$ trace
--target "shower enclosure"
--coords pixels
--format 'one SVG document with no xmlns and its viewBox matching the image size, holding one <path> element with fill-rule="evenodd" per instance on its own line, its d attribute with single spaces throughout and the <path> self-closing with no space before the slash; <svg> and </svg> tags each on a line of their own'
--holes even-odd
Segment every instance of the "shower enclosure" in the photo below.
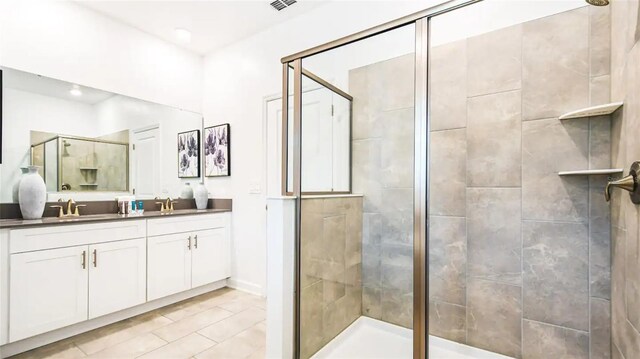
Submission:
<svg viewBox="0 0 640 359">
<path fill-rule="evenodd" d="M 429 358 L 610 358 L 610 213 L 602 194 L 607 175 L 589 175 L 589 171 L 611 168 L 610 115 L 560 120 L 565 113 L 610 102 L 610 16 L 608 8 L 589 6 L 582 2 L 498 1 L 450 1 L 450 2 L 283 59 L 284 91 L 283 135 L 284 192 L 296 197 L 295 356 L 303 358 L 359 357 Z M 349 124 L 335 125 L 334 108 L 323 117 L 311 104 L 318 101 L 306 74 L 313 74 L 316 85 L 330 86 L 350 107 Z M 348 174 L 348 183 L 337 181 L 334 173 Z"/>
<path fill-rule="evenodd" d="M 40 167 L 39 172 L 45 181 L 48 192 L 71 191 L 111 191 L 115 192 L 128 191 L 129 149 L 129 144 L 120 142 L 67 136 L 56 136 L 45 141 L 31 146 L 31 164 Z"/>
</svg>

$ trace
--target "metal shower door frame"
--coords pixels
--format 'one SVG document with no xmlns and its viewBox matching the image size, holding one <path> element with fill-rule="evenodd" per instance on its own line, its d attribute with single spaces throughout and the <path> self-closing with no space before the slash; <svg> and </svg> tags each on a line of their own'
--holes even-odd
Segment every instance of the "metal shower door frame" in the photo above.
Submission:
<svg viewBox="0 0 640 359">
<path fill-rule="evenodd" d="M 429 357 L 428 348 L 428 299 L 429 295 L 428 246 L 429 157 L 428 148 L 430 121 L 429 96 L 429 52 L 430 18 L 476 3 L 483 0 L 451 0 L 444 3 L 381 25 L 282 58 L 283 69 L 282 156 L 283 195 L 292 195 L 287 190 L 288 137 L 289 101 L 289 68 L 293 69 L 293 176 L 293 194 L 296 204 L 295 216 L 294 269 L 294 329 L 293 348 L 294 358 L 300 358 L 301 254 L 301 222 L 302 216 L 301 159 L 302 83 L 302 59 L 378 35 L 414 23 L 415 30 L 414 130 L 415 134 L 414 155 L 414 243 L 413 294 L 414 298 L 413 315 L 413 358 L 418 359 Z"/>
</svg>

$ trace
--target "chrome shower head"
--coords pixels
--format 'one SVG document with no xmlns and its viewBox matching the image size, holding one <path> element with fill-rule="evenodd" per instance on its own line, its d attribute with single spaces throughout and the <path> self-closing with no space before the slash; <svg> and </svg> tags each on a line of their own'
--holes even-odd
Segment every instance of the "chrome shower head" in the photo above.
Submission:
<svg viewBox="0 0 640 359">
<path fill-rule="evenodd" d="M 609 5 L 609 0 L 586 0 L 586 2 L 592 5 L 597 6 L 605 6 Z"/>
</svg>

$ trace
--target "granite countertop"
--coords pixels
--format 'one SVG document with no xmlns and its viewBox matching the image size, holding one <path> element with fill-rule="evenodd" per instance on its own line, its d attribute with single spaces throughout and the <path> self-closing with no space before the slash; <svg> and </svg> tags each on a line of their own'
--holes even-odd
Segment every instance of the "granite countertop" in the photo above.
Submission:
<svg viewBox="0 0 640 359">
<path fill-rule="evenodd" d="M 205 209 L 201 210 L 193 209 L 182 209 L 169 213 L 162 213 L 159 211 L 146 211 L 141 215 L 122 215 L 115 213 L 111 213 L 91 215 L 86 215 L 78 217 L 63 218 L 51 217 L 45 217 L 35 220 L 13 219 L 0 219 L 0 228 L 19 228 L 41 226 L 89 223 L 113 221 L 130 220 L 187 215 L 209 214 L 216 213 L 231 212 L 231 209 Z"/>
</svg>

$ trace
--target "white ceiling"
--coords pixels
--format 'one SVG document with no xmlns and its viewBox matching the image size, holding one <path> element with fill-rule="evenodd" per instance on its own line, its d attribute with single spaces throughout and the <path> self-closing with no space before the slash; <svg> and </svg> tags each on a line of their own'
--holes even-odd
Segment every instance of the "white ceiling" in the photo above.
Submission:
<svg viewBox="0 0 640 359">
<path fill-rule="evenodd" d="M 271 7 L 269 0 L 219 0 L 199 1 L 187 0 L 153 1 L 140 0 L 136 1 L 76 0 L 77 3 L 119 21 L 199 54 L 203 55 L 255 34 L 267 28 L 288 20 L 323 4 L 323 1 L 300 0 L 291 6 L 281 11 L 277 11 Z M 186 44 L 178 40 L 174 32 L 175 28 L 183 28 L 189 30 L 192 34 L 191 42 Z"/>
</svg>

